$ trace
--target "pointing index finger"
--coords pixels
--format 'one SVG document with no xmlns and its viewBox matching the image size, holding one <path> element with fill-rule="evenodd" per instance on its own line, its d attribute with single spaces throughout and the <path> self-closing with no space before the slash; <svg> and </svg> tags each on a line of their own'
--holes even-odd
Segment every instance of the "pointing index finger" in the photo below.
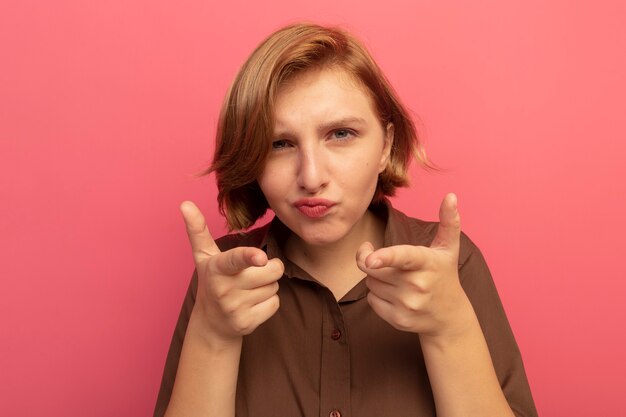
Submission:
<svg viewBox="0 0 626 417">
<path fill-rule="evenodd" d="M 189 240 L 191 245 L 194 258 L 197 264 L 203 258 L 213 256 L 221 252 L 212 237 L 209 231 L 204 217 L 196 205 L 190 201 L 184 201 L 180 206 L 180 210 L 183 216 L 185 223 Z"/>
<path fill-rule="evenodd" d="M 374 269 L 389 267 L 396 268 L 400 270 L 416 270 L 422 268 L 427 261 L 428 257 L 427 252 L 428 248 L 422 246 L 402 245 L 397 245 L 379 249 L 368 256 L 365 262 L 368 267 Z"/>
<path fill-rule="evenodd" d="M 227 251 L 214 258 L 215 263 L 213 264 L 216 271 L 222 274 L 229 275 L 235 275 L 247 268 L 256 266 L 258 267 L 266 265 L 268 261 L 267 255 L 261 249 L 253 247 L 238 247 Z"/>
</svg>

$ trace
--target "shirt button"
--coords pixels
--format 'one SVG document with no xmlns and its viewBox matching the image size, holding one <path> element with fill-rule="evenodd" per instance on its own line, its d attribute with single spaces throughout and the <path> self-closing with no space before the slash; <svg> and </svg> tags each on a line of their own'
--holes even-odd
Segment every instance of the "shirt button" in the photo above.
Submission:
<svg viewBox="0 0 626 417">
<path fill-rule="evenodd" d="M 336 340 L 340 339 L 342 334 L 340 330 L 338 329 L 334 329 L 331 333 L 331 338 L 332 340 Z M 337 416 L 332 416 L 332 412 L 331 414 L 331 417 L 340 417 L 340 414 L 337 414 Z M 338 410 L 337 413 L 339 413 Z M 333 412 L 335 412 L 334 410 Z"/>
<path fill-rule="evenodd" d="M 341 415 L 340 411 L 336 410 L 334 410 L 330 412 L 329 416 L 332 417 L 341 417 Z"/>
</svg>

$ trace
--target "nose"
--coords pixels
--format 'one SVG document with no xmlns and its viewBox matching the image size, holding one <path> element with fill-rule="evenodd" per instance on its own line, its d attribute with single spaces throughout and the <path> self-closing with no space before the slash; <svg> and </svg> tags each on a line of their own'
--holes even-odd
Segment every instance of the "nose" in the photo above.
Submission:
<svg viewBox="0 0 626 417">
<path fill-rule="evenodd" d="M 313 147 L 300 148 L 299 153 L 299 162 L 297 178 L 297 183 L 300 188 L 309 194 L 315 194 L 322 190 L 328 184 L 327 159 L 324 155 L 322 149 L 313 146 Z"/>
</svg>

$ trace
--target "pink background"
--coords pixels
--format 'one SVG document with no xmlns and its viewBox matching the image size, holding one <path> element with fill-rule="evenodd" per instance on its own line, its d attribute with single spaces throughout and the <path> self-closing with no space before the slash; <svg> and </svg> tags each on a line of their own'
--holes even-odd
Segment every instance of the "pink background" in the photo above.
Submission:
<svg viewBox="0 0 626 417">
<path fill-rule="evenodd" d="M 194 199 L 204 210 L 216 235 L 224 231 L 222 219 L 216 214 L 214 179 L 193 177 L 210 161 L 217 114 L 224 92 L 242 61 L 260 40 L 280 25 L 304 19 L 343 25 L 364 39 L 408 106 L 421 118 L 421 129 L 431 158 L 446 170 L 435 175 L 414 169 L 412 190 L 403 191 L 394 204 L 413 215 L 433 220 L 441 197 L 450 190 L 459 194 L 465 231 L 479 244 L 488 260 L 522 350 L 537 405 L 542 416 L 626 416 L 623 398 L 626 371 L 624 225 L 625 208 L 626 7 L 624 1 L 388 1 L 364 3 L 356 0 L 277 1 L 271 6 L 250 2 L 112 0 L 107 2 L 3 0 L 0 6 L 0 405 L 5 416 L 139 416 L 151 414 L 173 326 L 193 267 L 177 205 L 184 199 Z"/>
</svg>

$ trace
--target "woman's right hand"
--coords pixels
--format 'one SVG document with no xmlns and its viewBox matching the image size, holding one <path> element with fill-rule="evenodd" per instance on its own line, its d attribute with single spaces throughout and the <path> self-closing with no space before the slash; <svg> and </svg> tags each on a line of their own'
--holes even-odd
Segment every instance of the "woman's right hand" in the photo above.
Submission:
<svg viewBox="0 0 626 417">
<path fill-rule="evenodd" d="M 180 209 L 185 221 L 198 276 L 198 287 L 192 319 L 195 315 L 195 329 L 203 333 L 210 343 L 225 344 L 240 340 L 242 336 L 250 333 L 269 318 L 279 309 L 278 280 L 283 276 L 284 266 L 278 258 L 268 260 L 266 253 L 259 248 L 249 247 L 237 247 L 222 253 L 216 244 L 209 231 L 204 217 L 195 204 L 189 201 L 181 203 Z"/>
</svg>

